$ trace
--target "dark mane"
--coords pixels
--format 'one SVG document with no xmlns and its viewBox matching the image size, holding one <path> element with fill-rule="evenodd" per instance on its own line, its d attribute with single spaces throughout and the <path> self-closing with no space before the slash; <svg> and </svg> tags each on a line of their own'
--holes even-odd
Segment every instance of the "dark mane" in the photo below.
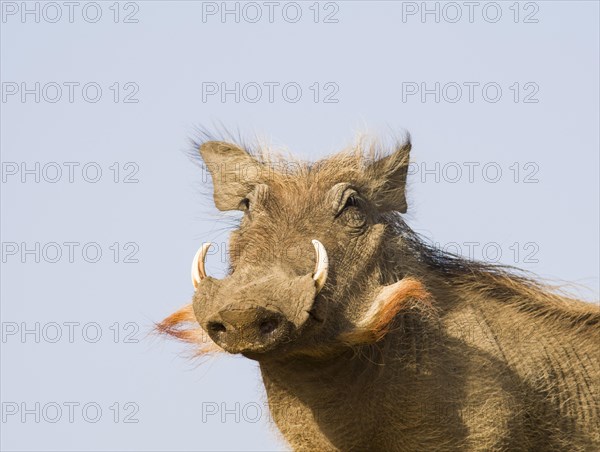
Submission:
<svg viewBox="0 0 600 452">
<path fill-rule="evenodd" d="M 551 317 L 569 320 L 576 327 L 595 327 L 600 324 L 600 309 L 590 311 L 590 304 L 582 302 L 569 295 L 564 287 L 550 284 L 522 269 L 514 266 L 473 260 L 441 249 L 435 246 L 426 238 L 412 230 L 398 214 L 392 214 L 390 225 L 403 242 L 425 266 L 425 269 L 434 273 L 448 285 L 479 294 L 484 298 L 499 300 L 512 304 L 519 309 L 538 317 Z"/>
</svg>

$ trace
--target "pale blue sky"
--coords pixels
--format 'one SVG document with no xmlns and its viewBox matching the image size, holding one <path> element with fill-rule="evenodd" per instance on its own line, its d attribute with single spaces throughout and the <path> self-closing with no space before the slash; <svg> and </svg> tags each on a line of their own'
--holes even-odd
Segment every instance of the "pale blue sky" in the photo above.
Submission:
<svg viewBox="0 0 600 452">
<path fill-rule="evenodd" d="M 240 6 L 239 24 L 229 15 L 223 24 L 218 13 L 203 20 L 203 2 L 147 2 L 120 4 L 117 24 L 111 2 L 101 2 L 102 17 L 94 24 L 94 8 L 75 12 L 71 24 L 64 4 L 61 19 L 51 24 L 56 12 L 40 4 L 40 22 L 14 11 L 12 2 L 4 2 L 1 36 L 1 140 L 3 169 L 1 233 L 6 255 L 2 267 L 2 399 L 5 418 L 0 425 L 2 450 L 280 450 L 284 447 L 267 417 L 257 364 L 242 358 L 224 357 L 195 366 L 182 358 L 183 345 L 145 337 L 152 324 L 188 301 L 193 293 L 188 273 L 191 260 L 202 240 L 226 241 L 227 228 L 204 193 L 200 171 L 184 155 L 194 126 L 221 122 L 247 136 L 260 135 L 307 159 L 318 159 L 351 143 L 358 131 L 385 133 L 409 130 L 413 138 L 413 174 L 409 182 L 409 224 L 442 246 L 468 254 L 470 245 L 476 258 L 495 258 L 495 250 L 501 250 L 500 262 L 517 265 L 551 279 L 575 282 L 590 288 L 581 294 L 590 301 L 598 298 L 599 39 L 597 2 L 521 2 L 516 24 L 513 2 L 499 2 L 502 16 L 493 24 L 495 9 L 475 10 L 471 24 L 463 2 L 461 21 L 450 23 L 456 12 L 440 3 L 440 23 L 433 16 L 407 15 L 418 2 L 342 2 L 319 5 L 319 23 L 314 23 L 314 2 L 301 3 L 302 18 L 293 24 L 294 6 L 286 6 L 286 17 L 277 9 L 270 24 L 267 7 L 261 2 L 262 20 L 249 24 L 256 11 Z M 223 104 L 209 89 L 231 87 L 240 82 L 240 103 L 230 93 Z M 424 103 L 407 89 L 435 88 L 440 83 L 440 103 L 429 93 Z M 220 275 L 227 264 L 216 255 L 209 258 L 209 272 Z M 29 93 L 23 103 L 16 89 L 32 88 L 40 82 L 40 103 Z M 39 242 L 41 263 L 31 254 L 20 255 L 23 241 L 30 250 Z M 33 333 L 20 338 L 23 327 L 33 329 L 40 324 L 40 344 Z M 104 253 L 97 263 L 89 263 L 96 246 Z M 34 171 L 21 182 L 21 162 Z M 62 98 L 53 104 L 55 84 L 62 86 Z M 57 242 L 63 258 L 52 264 L 56 250 L 50 243 Z M 498 86 L 503 94 L 497 102 L 488 101 Z M 71 263 L 66 242 L 77 242 Z M 94 98 L 96 85 L 103 90 L 97 103 L 84 100 Z M 68 402 L 75 402 L 73 423 L 69 422 Z M 71 344 L 67 322 L 77 322 Z M 98 422 L 91 422 L 97 405 L 103 410 Z M 22 403 L 34 412 L 21 420 Z M 52 322 L 58 323 L 62 337 L 52 344 L 56 329 Z M 253 104 L 257 85 L 263 89 L 263 97 Z M 35 184 L 35 162 L 40 162 L 40 182 Z M 291 100 L 298 85 L 303 93 L 295 104 Z M 39 402 L 40 423 L 35 422 L 35 402 Z M 269 82 L 274 88 L 274 102 L 268 100 Z M 92 181 L 98 166 L 103 171 L 97 183 Z M 468 100 L 468 86 L 474 86 L 473 103 Z M 56 406 L 62 406 L 62 415 L 55 424 Z M 69 102 L 68 82 L 73 86 L 73 103 Z M 210 12 L 214 3 L 204 3 L 204 13 Z M 457 84 L 464 92 L 455 103 Z M 73 169 L 73 184 L 68 181 L 69 164 Z M 127 15 L 138 23 L 122 23 Z M 103 336 L 93 343 L 98 328 Z"/>
</svg>

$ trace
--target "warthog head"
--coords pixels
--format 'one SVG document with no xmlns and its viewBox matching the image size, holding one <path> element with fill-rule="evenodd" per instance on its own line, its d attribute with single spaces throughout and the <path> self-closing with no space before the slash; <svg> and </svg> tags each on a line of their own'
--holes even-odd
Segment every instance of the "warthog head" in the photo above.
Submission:
<svg viewBox="0 0 600 452">
<path fill-rule="evenodd" d="M 239 210 L 244 213 L 239 226 L 230 236 L 230 272 L 224 279 L 216 279 L 208 275 L 203 264 L 211 243 L 204 243 L 196 254 L 192 266 L 192 279 L 195 289 L 192 307 L 195 319 L 213 342 L 226 351 L 261 360 L 293 353 L 318 355 L 341 345 L 371 343 L 381 339 L 404 301 L 410 298 L 427 298 L 424 288 L 414 279 L 398 275 L 397 260 L 386 249 L 391 237 L 397 238 L 398 213 L 406 212 L 405 188 L 411 143 L 403 143 L 387 154 L 357 150 L 347 151 L 316 163 L 274 161 L 266 157 L 258 157 L 233 144 L 211 140 L 200 146 L 200 155 L 212 177 L 216 207 L 222 211 Z M 184 339 L 196 338 L 172 327 L 180 322 L 191 320 L 190 309 L 175 314 L 163 322 L 163 329 Z"/>
</svg>

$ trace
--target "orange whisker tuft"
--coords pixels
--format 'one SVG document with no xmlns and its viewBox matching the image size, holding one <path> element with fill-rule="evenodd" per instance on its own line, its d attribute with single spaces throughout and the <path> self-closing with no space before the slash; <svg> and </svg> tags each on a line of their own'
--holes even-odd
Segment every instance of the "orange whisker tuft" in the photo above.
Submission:
<svg viewBox="0 0 600 452">
<path fill-rule="evenodd" d="M 380 341 L 389 331 L 397 314 L 402 310 L 414 307 L 429 312 L 433 312 L 432 296 L 421 282 L 411 277 L 407 277 L 394 284 L 384 287 L 380 292 L 369 310 L 354 330 L 342 334 L 339 338 L 342 342 L 350 345 L 371 344 Z"/>
<path fill-rule="evenodd" d="M 182 341 L 193 344 L 200 346 L 195 355 L 197 356 L 222 352 L 223 350 L 215 344 L 199 325 L 194 314 L 192 304 L 188 304 L 158 323 L 155 328 L 158 333 L 168 335 Z"/>
</svg>

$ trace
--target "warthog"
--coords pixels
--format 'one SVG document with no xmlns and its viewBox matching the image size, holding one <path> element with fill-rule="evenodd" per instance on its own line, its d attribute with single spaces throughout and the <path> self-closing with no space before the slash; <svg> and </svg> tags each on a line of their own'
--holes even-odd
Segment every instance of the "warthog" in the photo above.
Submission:
<svg viewBox="0 0 600 452">
<path fill-rule="evenodd" d="M 438 250 L 412 231 L 401 216 L 407 209 L 405 189 L 411 144 L 408 139 L 387 153 L 372 145 L 360 145 L 316 163 L 296 162 L 287 165 L 281 158 L 250 152 L 240 146 L 221 141 L 205 141 L 198 150 L 213 179 L 215 206 L 221 210 L 241 210 L 244 216 L 230 237 L 230 270 L 223 280 L 207 276 L 203 263 L 209 245 L 202 246 L 193 261 L 192 277 L 195 288 L 193 302 L 159 323 L 158 330 L 199 345 L 198 354 L 219 351 L 240 354 L 259 362 L 272 417 L 293 450 L 379 450 L 383 451 L 508 450 L 600 451 L 600 311 L 596 305 L 575 300 L 513 268 L 470 260 Z"/>
</svg>

